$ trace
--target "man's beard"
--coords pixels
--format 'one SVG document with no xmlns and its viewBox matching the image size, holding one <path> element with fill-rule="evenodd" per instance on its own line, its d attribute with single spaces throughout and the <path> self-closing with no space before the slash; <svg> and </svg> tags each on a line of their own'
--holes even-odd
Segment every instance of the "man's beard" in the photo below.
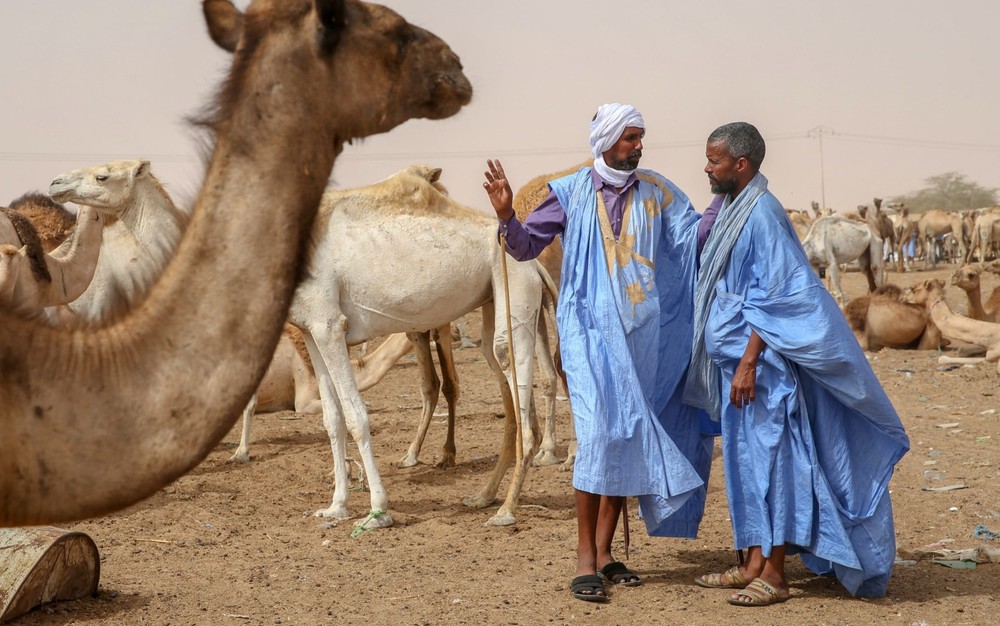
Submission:
<svg viewBox="0 0 1000 626">
<path fill-rule="evenodd" d="M 735 191 L 738 182 L 733 178 L 726 180 L 719 180 L 710 178 L 710 189 L 713 194 L 719 195 L 723 194 L 728 195 Z"/>
<path fill-rule="evenodd" d="M 616 160 L 608 166 L 615 170 L 624 171 L 633 171 L 637 168 L 642 155 L 642 151 L 636 151 L 629 154 L 625 159 Z"/>
</svg>

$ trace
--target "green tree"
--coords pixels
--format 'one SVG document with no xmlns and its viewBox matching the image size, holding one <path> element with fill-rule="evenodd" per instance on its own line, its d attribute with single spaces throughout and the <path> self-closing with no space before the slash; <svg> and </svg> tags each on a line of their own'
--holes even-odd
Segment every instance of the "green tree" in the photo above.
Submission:
<svg viewBox="0 0 1000 626">
<path fill-rule="evenodd" d="M 966 176 L 957 172 L 949 172 L 926 178 L 927 187 L 920 190 L 892 198 L 892 204 L 904 204 L 913 212 L 921 212 L 938 208 L 951 211 L 989 207 L 997 204 L 998 188 L 985 188 L 974 182 L 967 180 Z"/>
</svg>

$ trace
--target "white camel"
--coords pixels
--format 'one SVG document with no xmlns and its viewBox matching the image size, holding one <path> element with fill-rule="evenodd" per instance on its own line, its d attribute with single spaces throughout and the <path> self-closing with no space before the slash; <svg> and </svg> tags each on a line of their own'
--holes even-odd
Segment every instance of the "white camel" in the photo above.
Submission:
<svg viewBox="0 0 1000 626">
<path fill-rule="evenodd" d="M 335 487 L 331 505 L 315 515 L 347 519 L 348 472 L 346 462 L 346 434 L 349 429 L 358 447 L 371 492 L 371 511 L 363 524 L 366 529 L 391 525 L 386 496 L 372 450 L 368 415 L 356 386 L 347 347 L 380 335 L 436 328 L 482 306 L 483 314 L 483 352 L 501 384 L 506 417 L 503 442 L 494 472 L 481 492 L 464 500 L 468 506 L 485 507 L 493 502 L 505 471 L 514 461 L 517 443 L 521 444 L 520 464 L 516 464 L 505 502 L 489 522 L 495 526 L 515 523 L 515 510 L 523 481 L 539 439 L 531 399 L 535 332 L 544 288 L 555 289 L 535 263 L 508 263 L 507 289 L 502 272 L 495 220 L 454 202 L 435 185 L 441 170 L 414 165 L 372 186 L 357 190 L 326 192 L 314 228 L 311 258 L 305 280 L 297 287 L 288 319 L 302 330 L 319 379 L 325 426 L 330 436 L 335 472 Z M 511 391 L 515 374 L 521 422 L 520 438 L 516 429 Z M 508 295 L 513 336 L 509 338 L 504 313 Z"/>
<path fill-rule="evenodd" d="M 961 216 L 957 213 L 945 211 L 941 209 L 932 209 L 922 214 L 917 223 L 920 244 L 924 247 L 925 263 L 930 266 L 936 266 L 938 259 L 938 249 L 936 243 L 937 237 L 950 234 L 958 245 L 959 258 L 965 259 L 967 248 Z"/>
<path fill-rule="evenodd" d="M 175 253 L 179 241 L 190 220 L 190 214 L 177 206 L 153 172 L 149 160 L 136 159 L 114 161 L 93 167 L 77 169 L 58 175 L 50 185 L 49 194 L 56 201 L 74 203 L 95 209 L 107 218 L 102 250 L 92 282 L 85 292 L 67 306 L 77 317 L 89 323 L 98 323 L 113 319 L 141 304 Z M 259 410 L 292 410 L 313 415 L 320 412 L 319 391 L 301 337 L 293 327 L 286 325 L 264 377 L 244 410 L 244 415 Z M 246 461 L 246 450 L 238 449 L 233 459 Z"/>
<path fill-rule="evenodd" d="M 812 225 L 802 244 L 810 262 L 815 267 L 825 267 L 828 274 L 828 282 L 832 283 L 830 289 L 839 303 L 843 304 L 845 296 L 841 286 L 839 265 L 857 260 L 868 280 L 869 291 L 873 291 L 883 283 L 882 263 L 882 241 L 867 224 L 854 221 L 838 215 L 820 217 Z"/>
<path fill-rule="evenodd" d="M 99 166 L 72 170 L 56 176 L 49 187 L 49 194 L 56 202 L 71 202 L 94 209 L 106 219 L 102 252 L 92 281 L 84 293 L 69 304 L 70 310 L 90 324 L 108 321 L 141 304 L 175 252 L 178 242 L 189 221 L 189 214 L 177 207 L 153 173 L 148 160 L 116 160 Z"/>
<path fill-rule="evenodd" d="M 35 228 L 25 216 L 9 209 L 0 209 L 0 243 L 25 248 L 24 259 L 27 267 L 20 267 L 9 296 L 9 308 L 21 315 L 40 316 L 49 323 L 55 323 L 59 319 L 57 310 L 45 311 L 46 308 L 63 306 L 75 299 L 87 289 L 93 278 L 100 254 L 104 221 L 96 210 L 85 208 L 78 216 L 77 225 L 72 237 L 50 252 L 44 252 Z"/>
<path fill-rule="evenodd" d="M 975 216 L 970 239 L 970 245 L 966 261 L 971 263 L 974 250 L 978 250 L 980 265 L 984 264 L 987 256 L 993 253 L 996 245 L 1000 244 L 1000 207 L 980 210 L 979 214 Z"/>
</svg>

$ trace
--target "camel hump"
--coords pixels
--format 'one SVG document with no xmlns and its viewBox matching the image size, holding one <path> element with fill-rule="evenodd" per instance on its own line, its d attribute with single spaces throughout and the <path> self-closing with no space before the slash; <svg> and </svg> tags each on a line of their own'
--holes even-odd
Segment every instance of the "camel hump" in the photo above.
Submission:
<svg viewBox="0 0 1000 626">
<path fill-rule="evenodd" d="M 512 202 L 515 213 L 519 220 L 523 220 L 527 215 L 544 201 L 549 192 L 548 183 L 552 181 L 575 172 L 584 167 L 590 166 L 594 159 L 587 159 L 561 171 L 537 176 L 517 190 Z"/>
<path fill-rule="evenodd" d="M 45 253 L 37 231 L 29 219 L 18 211 L 7 208 L 0 208 L 0 212 L 11 224 L 21 244 L 27 247 L 27 254 L 33 274 L 38 281 L 51 282 L 51 277 L 45 259 Z"/>
<path fill-rule="evenodd" d="M 67 239 L 72 233 L 76 224 L 76 216 L 63 205 L 55 201 L 47 195 L 39 192 L 27 192 L 11 202 L 9 207 L 28 218 L 35 228 L 39 236 L 44 250 L 50 251 Z"/>
</svg>

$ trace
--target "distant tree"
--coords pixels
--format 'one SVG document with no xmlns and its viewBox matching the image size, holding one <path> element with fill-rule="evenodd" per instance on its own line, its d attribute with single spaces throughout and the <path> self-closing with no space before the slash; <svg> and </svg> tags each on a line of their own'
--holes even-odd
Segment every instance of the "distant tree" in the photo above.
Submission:
<svg viewBox="0 0 1000 626">
<path fill-rule="evenodd" d="M 922 212 L 937 208 L 953 211 L 993 206 L 997 204 L 998 188 L 985 188 L 974 182 L 967 180 L 965 175 L 955 172 L 949 172 L 926 178 L 927 187 L 923 189 L 907 194 L 894 197 L 891 202 L 895 205 L 903 203 L 913 212 Z"/>
</svg>

